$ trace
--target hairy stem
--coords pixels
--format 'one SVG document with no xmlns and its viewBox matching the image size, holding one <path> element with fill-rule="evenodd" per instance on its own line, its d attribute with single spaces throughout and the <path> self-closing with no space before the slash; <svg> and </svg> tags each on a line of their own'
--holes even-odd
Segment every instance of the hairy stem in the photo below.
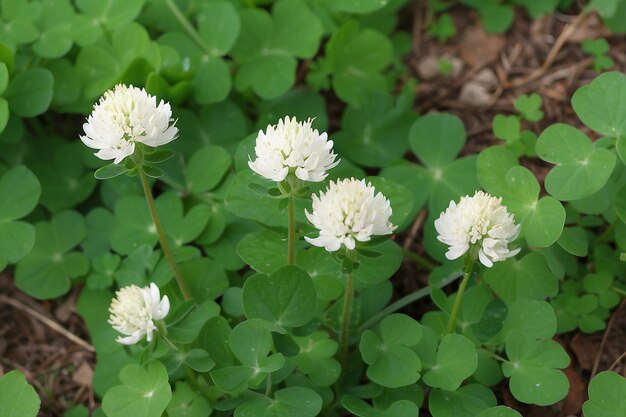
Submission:
<svg viewBox="0 0 626 417">
<path fill-rule="evenodd" d="M 464 293 L 466 287 L 472 274 L 472 270 L 474 265 L 474 258 L 468 253 L 465 260 L 464 275 L 458 291 L 450 318 L 448 323 L 447 330 L 448 334 L 453 332 L 457 318 L 460 308 L 461 303 Z"/>
<path fill-rule="evenodd" d="M 288 198 L 288 261 L 288 265 L 293 265 L 295 258 L 295 227 L 295 207 L 294 196 L 290 195 Z"/>
<path fill-rule="evenodd" d="M 155 206 L 151 190 L 146 176 L 142 169 L 140 169 L 139 174 L 148 206 L 150 211 L 153 222 L 155 226 L 161 247 L 166 258 L 171 267 L 178 285 L 185 300 L 190 299 L 190 294 L 183 279 L 179 269 L 175 261 L 161 225 Z"/>
<path fill-rule="evenodd" d="M 385 308 L 369 319 L 358 328 L 357 333 L 361 333 L 365 330 L 377 323 L 384 318 L 406 306 L 413 302 L 430 295 L 432 286 L 427 286 L 420 289 L 399 299 Z M 436 285 L 436 287 L 441 288 L 451 283 L 463 274 L 459 269 L 458 271 Z"/>
<path fill-rule="evenodd" d="M 404 256 L 414 262 L 420 265 L 426 269 L 430 271 L 431 271 L 438 266 L 437 265 L 426 258 L 416 253 L 412 252 L 409 250 L 404 250 Z"/>
<path fill-rule="evenodd" d="M 176 18 L 188 34 L 206 53 L 211 54 L 210 49 L 206 45 L 196 29 L 177 6 L 174 0 L 165 0 L 165 2 L 172 13 Z"/>
<path fill-rule="evenodd" d="M 348 350 L 348 343 L 349 331 L 351 312 L 351 308 L 353 296 L 353 280 L 352 273 L 347 275 L 345 293 L 341 326 L 339 344 L 339 357 L 342 369 L 345 369 L 346 365 Z"/>
</svg>

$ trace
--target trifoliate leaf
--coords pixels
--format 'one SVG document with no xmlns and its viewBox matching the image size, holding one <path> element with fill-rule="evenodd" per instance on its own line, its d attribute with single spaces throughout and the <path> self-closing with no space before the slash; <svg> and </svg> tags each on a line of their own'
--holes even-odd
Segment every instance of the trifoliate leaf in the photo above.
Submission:
<svg viewBox="0 0 626 417">
<path fill-rule="evenodd" d="M 487 270 L 484 275 L 484 280 L 493 290 L 497 295 L 509 305 L 518 300 L 529 299 L 543 300 L 544 298 L 555 296 L 558 290 L 558 285 L 557 280 L 549 269 L 544 257 L 535 253 L 530 253 L 519 260 L 515 259 L 510 259 L 504 262 L 495 263 L 493 267 Z"/>
<path fill-rule="evenodd" d="M 344 395 L 341 399 L 341 403 L 351 414 L 361 417 L 413 417 L 419 414 L 419 407 L 412 401 L 402 399 L 394 402 L 384 409 L 380 408 L 374 408 L 361 399 L 352 395 Z"/>
<path fill-rule="evenodd" d="M 535 340 L 533 336 L 522 332 L 509 333 L 506 339 L 506 350 L 509 361 L 502 364 L 503 374 L 510 378 L 509 385 L 511 392 L 516 399 L 525 403 L 547 406 L 556 403 L 565 397 L 569 389 L 569 382 L 564 373 L 558 370 L 567 367 L 569 363 L 569 357 L 560 344 L 550 340 Z"/>
<path fill-rule="evenodd" d="M 492 124 L 494 135 L 498 138 L 507 142 L 508 143 L 512 143 L 520 139 L 520 120 L 515 116 L 506 116 L 499 114 L 494 117 Z"/>
<path fill-rule="evenodd" d="M 208 415 L 211 413 L 212 409 L 206 398 L 192 390 L 188 383 L 182 382 L 178 382 L 174 391 L 170 402 L 167 406 L 166 410 L 169 417 L 203 417 Z"/>
<path fill-rule="evenodd" d="M 523 333 L 529 337 L 537 339 L 549 339 L 553 337 L 556 331 L 556 318 L 554 310 L 550 304 L 545 301 L 535 300 L 527 300 L 521 299 L 509 305 L 509 312 L 505 320 L 503 329 L 506 334 L 513 332 L 519 332 Z"/>
<path fill-rule="evenodd" d="M 434 389 L 431 393 L 429 399 L 429 409 L 433 417 L 473 417 L 485 410 L 496 405 L 497 401 L 492 391 L 488 388 L 478 384 L 470 384 L 462 387 L 455 391 L 447 391 L 439 389 Z"/>
<path fill-rule="evenodd" d="M 261 417 L 269 415 L 277 417 L 314 417 L 318 415 L 322 407 L 322 399 L 316 392 L 309 388 L 296 386 L 281 389 L 275 392 L 273 399 L 266 397 L 256 397 L 249 400 L 238 406 L 235 412 L 235 417 Z"/>
<path fill-rule="evenodd" d="M 168 375 L 165 367 L 159 361 L 152 361 L 144 368 L 135 364 L 128 365 L 122 369 L 119 378 L 122 384 L 111 388 L 103 398 L 102 407 L 108 417 L 126 417 L 130 415 L 152 417 L 160 416 L 164 412 L 172 397 L 171 389 L 168 380 Z"/>
<path fill-rule="evenodd" d="M 21 117 L 35 117 L 45 112 L 48 108 L 52 100 L 53 92 L 54 79 L 51 73 L 47 69 L 41 68 L 32 68 L 18 74 L 13 78 L 3 96 L 8 102 L 12 112 Z"/>
<path fill-rule="evenodd" d="M 342 100 L 357 106 L 363 104 L 371 91 L 386 91 L 387 87 L 385 79 L 380 72 L 391 63 L 393 56 L 393 48 L 389 39 L 377 31 L 370 29 L 361 30 L 355 21 L 349 21 L 336 31 L 331 37 L 326 48 L 326 59 L 332 69 L 332 84 L 335 91 Z"/>
<path fill-rule="evenodd" d="M 70 278 L 74 278 L 85 274 L 89 268 L 89 262 L 85 255 L 72 249 L 84 239 L 86 232 L 84 219 L 80 214 L 74 211 L 64 211 L 53 216 L 51 222 L 40 222 L 35 225 L 36 238 L 32 251 L 18 263 L 15 275 L 16 285 L 31 296 L 43 299 L 58 297 L 68 291 L 70 287 Z"/>
<path fill-rule="evenodd" d="M 280 326 L 297 327 L 305 324 L 315 315 L 316 295 L 315 288 L 311 279 L 308 274 L 299 268 L 292 266 L 285 266 L 268 275 L 259 274 L 247 279 L 243 288 L 243 304 L 246 315 L 250 318 L 259 318 L 276 324 Z"/>
<path fill-rule="evenodd" d="M 416 353 L 410 348 L 418 343 L 421 337 L 421 326 L 411 318 L 402 314 L 394 314 L 384 318 L 380 325 L 380 336 L 370 330 L 366 330 L 362 335 L 359 349 L 365 363 L 369 365 L 367 372 L 368 378 L 376 383 L 389 388 L 397 388 L 415 383 L 420 378 L 421 362 Z"/>
<path fill-rule="evenodd" d="M 538 122 L 543 118 L 544 114 L 541 110 L 542 100 L 540 95 L 536 93 L 533 93 L 529 95 L 523 95 L 517 98 L 514 103 L 515 107 L 526 120 L 533 122 Z"/>
<path fill-rule="evenodd" d="M 449 334 L 444 337 L 439 345 L 434 363 L 428 364 L 429 370 L 424 375 L 424 382 L 431 387 L 440 388 L 450 391 L 458 389 L 462 382 L 467 378 L 473 374 L 477 366 L 477 353 L 473 343 L 464 336 L 456 334 Z"/>
<path fill-rule="evenodd" d="M 547 176 L 545 182 L 546 190 L 556 198 L 566 201 L 579 199 L 588 196 L 601 189 L 609 179 L 615 165 L 615 156 L 610 150 L 594 147 L 589 138 L 581 131 L 566 124 L 556 124 L 549 127 L 539 136 L 536 147 L 537 155 L 545 161 L 556 165 Z"/>
<path fill-rule="evenodd" d="M 37 177 L 23 165 L 18 165 L 0 177 L 0 271 L 7 262 L 16 263 L 26 255 L 33 247 L 35 240 L 35 229 L 28 223 L 16 220 L 25 216 L 34 209 L 38 201 L 41 188 Z"/>
</svg>

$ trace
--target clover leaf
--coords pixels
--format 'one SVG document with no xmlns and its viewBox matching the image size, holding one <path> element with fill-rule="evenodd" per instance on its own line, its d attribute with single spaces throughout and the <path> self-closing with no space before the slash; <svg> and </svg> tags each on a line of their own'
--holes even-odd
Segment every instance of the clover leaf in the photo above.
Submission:
<svg viewBox="0 0 626 417">
<path fill-rule="evenodd" d="M 4 417 L 34 417 L 38 414 L 41 402 L 38 395 L 32 386 L 28 384 L 23 374 L 18 371 L 14 370 L 0 377 L 0 414 Z"/>
<path fill-rule="evenodd" d="M 332 85 L 337 95 L 344 101 L 352 105 L 356 106 L 363 105 L 371 91 L 387 91 L 387 81 L 380 72 L 392 63 L 393 55 L 393 47 L 389 39 L 379 32 L 368 28 L 361 29 L 356 21 L 348 21 L 332 35 L 326 47 L 326 57 L 324 62 L 328 65 L 332 74 Z"/>
<path fill-rule="evenodd" d="M 41 7 L 41 14 L 38 20 L 38 24 L 40 31 L 39 39 L 33 44 L 32 48 L 39 56 L 50 59 L 59 58 L 63 56 L 71 49 L 73 42 L 71 34 L 71 23 L 75 17 L 74 9 L 68 0 L 60 0 L 52 2 L 42 2 Z"/>
<path fill-rule="evenodd" d="M 54 215 L 51 222 L 40 222 L 35 225 L 36 238 L 32 251 L 17 264 L 15 275 L 16 285 L 25 292 L 32 296 L 43 299 L 54 298 L 66 293 L 70 288 L 70 278 L 75 278 L 83 275 L 89 270 L 89 262 L 85 255 L 72 249 L 84 239 L 86 232 L 85 222 L 82 216 L 74 211 L 65 211 Z"/>
<path fill-rule="evenodd" d="M 204 417 L 210 414 L 212 410 L 211 406 L 205 398 L 192 390 L 188 383 L 182 382 L 178 382 L 172 395 L 172 398 L 166 409 L 168 417 Z"/>
<path fill-rule="evenodd" d="M 4 97 L 8 102 L 12 112 L 21 117 L 35 117 L 45 112 L 48 108 L 52 100 L 54 79 L 51 73 L 47 69 L 41 68 L 32 68 L 17 74 L 11 81 L 8 87 L 4 93 Z"/>
<path fill-rule="evenodd" d="M 523 95 L 517 98 L 514 103 L 515 108 L 518 110 L 523 118 L 531 122 L 537 122 L 541 120 L 545 114 L 540 110 L 542 105 L 542 100 L 540 95 L 536 93 L 533 93 L 529 95 Z"/>
<path fill-rule="evenodd" d="M 477 353 L 473 343 L 464 336 L 456 334 L 447 334 L 441 341 L 438 347 L 434 363 L 429 363 L 425 365 L 429 369 L 424 375 L 424 382 L 431 387 L 439 388 L 451 391 L 458 389 L 462 382 L 467 378 L 473 374 L 477 367 Z"/>
<path fill-rule="evenodd" d="M 515 116 L 506 116 L 499 114 L 494 117 L 492 124 L 494 135 L 498 138 L 510 143 L 517 141 L 520 137 L 520 131 L 521 127 L 519 118 Z"/>
<path fill-rule="evenodd" d="M 390 388 L 396 388 L 413 384 L 420 378 L 421 364 L 419 357 L 410 347 L 415 346 L 421 338 L 421 325 L 406 315 L 400 314 L 393 314 L 384 318 L 380 325 L 380 336 L 370 330 L 366 330 L 362 335 L 359 347 L 364 362 L 368 364 L 367 375 L 369 379 L 378 384 Z"/>
<path fill-rule="evenodd" d="M 118 200 L 115 206 L 115 216 L 116 222 L 110 237 L 111 246 L 116 252 L 126 255 L 130 253 L 139 246 L 144 245 L 154 246 L 158 239 L 155 227 L 144 198 L 137 196 L 126 196 Z M 156 210 L 160 217 L 165 233 L 177 249 L 192 241 L 200 235 L 209 220 L 210 210 L 208 206 L 201 204 L 194 206 L 185 213 L 181 199 L 173 192 L 161 194 L 155 201 Z"/>
<path fill-rule="evenodd" d="M 503 329 L 506 334 L 514 332 L 520 332 L 536 339 L 548 339 L 553 337 L 556 332 L 556 318 L 555 313 L 551 305 L 545 301 L 539 300 L 529 300 L 521 299 L 509 305 L 509 311 L 504 323 Z"/>
<path fill-rule="evenodd" d="M 111 29 L 133 20 L 138 16 L 146 0 L 77 0 L 76 4 L 79 10 L 92 21 Z"/>
<path fill-rule="evenodd" d="M 371 95 L 371 99 L 366 101 L 359 106 L 349 105 L 342 117 L 342 130 L 336 133 L 333 138 L 336 148 L 340 154 L 345 154 L 356 163 L 370 167 L 384 167 L 402 158 L 408 147 L 406 139 L 412 124 L 418 116 L 411 109 L 413 93 L 409 92 L 399 97 L 395 103 L 389 94 L 380 93 Z"/>
<path fill-rule="evenodd" d="M 374 408 L 361 399 L 352 395 L 344 395 L 341 399 L 341 403 L 348 411 L 357 416 L 362 417 L 412 417 L 417 416 L 419 412 L 419 408 L 414 402 L 407 400 L 398 400 L 389 405 L 386 409 Z"/>
<path fill-rule="evenodd" d="M 485 410 L 479 413 L 476 417 L 523 417 L 519 413 L 511 408 L 504 406 L 497 406 Z"/>
<path fill-rule="evenodd" d="M 30 3 L 24 0 L 18 0 L 9 2 L 3 2 L 1 6 L 0 19 L 0 38 L 14 51 L 17 45 L 30 43 L 36 40 L 39 35 L 37 28 L 34 23 L 39 11 L 40 3 Z"/>
<path fill-rule="evenodd" d="M 470 384 L 462 387 L 455 391 L 447 391 L 439 389 L 434 389 L 431 393 L 429 399 L 429 409 L 433 417 L 473 417 L 485 410 L 496 405 L 496 399 L 492 391 L 488 388 L 478 384 Z"/>
<path fill-rule="evenodd" d="M 315 315 L 316 294 L 313 282 L 309 275 L 298 267 L 290 266 L 285 266 L 268 275 L 258 274 L 247 279 L 243 288 L 243 307 L 248 317 L 263 319 L 281 326 L 296 327 L 306 324 Z"/>
<path fill-rule="evenodd" d="M 545 161 L 556 165 L 550 172 L 546 178 L 545 183 L 546 190 L 556 198 L 566 201 L 579 199 L 590 195 L 599 190 L 605 185 L 613 171 L 616 159 L 615 155 L 610 150 L 594 147 L 589 138 L 581 131 L 566 124 L 554 124 L 549 127 L 539 136 L 536 146 L 537 155 Z"/>
<path fill-rule="evenodd" d="M 585 417 L 619 417 L 626 414 L 626 379 L 615 372 L 605 371 L 596 375 L 590 382 L 588 390 L 590 399 L 583 404 L 583 413 Z"/>
<path fill-rule="evenodd" d="M 560 344 L 550 340 L 535 340 L 533 336 L 522 332 L 513 332 L 506 336 L 506 352 L 509 361 L 502 364 L 502 368 L 504 375 L 510 378 L 509 386 L 514 397 L 523 403 L 535 404 L 544 406 L 554 404 L 565 397 L 569 389 L 569 382 L 564 373 L 558 370 L 567 367 L 570 361 L 569 357 Z"/>
<path fill-rule="evenodd" d="M 105 395 L 103 399 L 102 408 L 108 417 L 126 417 L 130 415 L 137 416 L 155 417 L 159 416 L 164 412 L 172 397 L 171 389 L 168 380 L 168 375 L 165 367 L 159 361 L 151 361 L 145 368 L 135 364 L 126 365 L 120 373 L 119 377 L 122 384 L 111 388 Z"/>
<path fill-rule="evenodd" d="M 213 370 L 210 373 L 216 385 L 221 389 L 227 392 L 242 392 L 248 385 L 255 386 L 262 382 L 266 375 L 282 368 L 285 362 L 284 356 L 280 353 L 273 354 L 268 356 L 273 345 L 272 337 L 267 325 L 261 320 L 249 320 L 241 323 L 233 328 L 229 335 L 229 346 L 235 357 L 240 361 L 241 365 L 227 366 Z"/>
<path fill-rule="evenodd" d="M 530 253 L 520 259 L 510 259 L 505 262 L 499 262 L 485 272 L 484 277 L 485 281 L 499 297 L 509 305 L 518 300 L 525 299 L 533 299 L 542 300 L 548 297 L 552 297 L 556 295 L 558 291 L 558 285 L 557 280 L 549 269 L 544 257 L 535 253 Z"/>
<path fill-rule="evenodd" d="M 47 144 L 47 149 L 42 149 L 45 153 L 45 158 L 41 157 L 32 162 L 32 169 L 36 173 L 42 184 L 41 204 L 53 212 L 71 208 L 86 200 L 92 193 L 96 185 L 96 181 L 91 170 L 87 170 L 83 162 L 84 148 L 80 143 L 73 143 L 69 144 L 56 140 Z"/>
<path fill-rule="evenodd" d="M 457 200 L 458 196 L 474 192 L 479 187 L 476 178 L 475 157 L 473 156 L 456 159 L 466 140 L 466 132 L 462 122 L 455 116 L 447 114 L 429 114 L 418 119 L 411 128 L 409 139 L 410 146 L 413 152 L 429 171 L 428 186 L 431 190 L 429 201 L 429 211 L 433 213 L 439 213 L 446 208 L 451 200 Z"/>
<path fill-rule="evenodd" d="M 31 212 L 37 204 L 41 190 L 37 177 L 23 165 L 18 165 L 0 177 L 0 270 L 4 269 L 7 263 L 16 263 L 29 253 L 35 243 L 35 229 L 31 224 L 18 220 Z"/>
<path fill-rule="evenodd" d="M 300 372 L 309 376 L 314 385 L 329 386 L 335 382 L 339 377 L 341 372 L 341 366 L 337 360 L 333 358 L 338 348 L 338 343 L 334 340 L 329 339 L 328 333 L 321 331 L 302 337 L 293 337 L 300 349 L 296 358 L 296 365 Z"/>
<path fill-rule="evenodd" d="M 242 238 L 237 247 L 237 252 L 242 259 L 258 272 L 269 274 L 281 267 L 287 264 L 287 240 L 285 236 L 269 229 L 264 229 L 248 234 Z"/>
<path fill-rule="evenodd" d="M 285 93 L 295 82 L 296 58 L 311 58 L 317 51 L 323 29 L 319 20 L 302 0 L 280 0 L 274 4 L 271 16 L 267 11 L 260 9 L 249 9 L 241 12 L 242 31 L 231 53 L 241 64 L 235 79 L 236 88 L 241 91 L 251 88 L 256 94 L 266 99 L 275 98 Z"/>
<path fill-rule="evenodd" d="M 295 386 L 281 389 L 275 392 L 273 399 L 268 397 L 257 397 L 249 400 L 238 406 L 235 412 L 235 417 L 264 417 L 270 415 L 277 417 L 314 417 L 318 415 L 322 407 L 322 399 L 316 392 L 311 389 L 306 387 Z"/>
<path fill-rule="evenodd" d="M 187 164 L 185 172 L 186 182 L 186 189 L 193 193 L 202 193 L 213 189 L 219 184 L 231 167 L 232 161 L 230 155 L 224 148 L 214 145 L 209 145 L 199 149 L 192 155 Z"/>
</svg>

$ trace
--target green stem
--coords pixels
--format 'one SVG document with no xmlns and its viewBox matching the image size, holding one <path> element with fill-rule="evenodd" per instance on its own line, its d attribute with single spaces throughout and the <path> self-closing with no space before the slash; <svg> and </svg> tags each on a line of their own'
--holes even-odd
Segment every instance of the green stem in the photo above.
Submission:
<svg viewBox="0 0 626 417">
<path fill-rule="evenodd" d="M 288 265 L 293 265 L 295 258 L 295 221 L 295 206 L 293 194 L 288 196 L 288 214 L 289 220 L 288 227 Z"/>
<path fill-rule="evenodd" d="M 269 397 L 271 393 L 272 389 L 272 375 L 273 374 L 269 373 L 266 379 L 266 386 L 265 395 Z"/>
<path fill-rule="evenodd" d="M 610 289 L 615 292 L 623 296 L 626 296 L 626 291 L 623 290 L 617 287 L 612 286 Z"/>
<path fill-rule="evenodd" d="M 412 261 L 420 265 L 430 271 L 431 271 L 437 267 L 438 266 L 426 258 L 418 254 L 412 252 L 408 250 L 404 250 L 404 256 L 408 258 Z"/>
<path fill-rule="evenodd" d="M 501 356 L 487 349 L 483 349 L 485 348 L 481 349 L 488 354 L 490 356 L 495 359 L 499 361 L 508 363 L 509 361 Z"/>
<path fill-rule="evenodd" d="M 185 372 L 186 370 L 187 379 L 191 385 L 192 385 L 207 398 L 212 405 L 213 401 L 212 396 L 209 390 L 198 381 L 196 376 L 196 372 L 188 366 L 184 364 Z"/>
<path fill-rule="evenodd" d="M 352 273 L 347 275 L 345 292 L 341 327 L 339 343 L 339 357 L 342 369 L 345 369 L 346 365 L 348 350 L 348 345 L 349 329 L 351 313 L 351 307 L 353 296 L 353 280 Z"/>
<path fill-rule="evenodd" d="M 460 307 L 461 303 L 464 293 L 466 287 L 472 274 L 472 270 L 474 265 L 474 257 L 469 253 L 468 253 L 465 260 L 464 275 L 458 291 L 450 318 L 448 323 L 447 330 L 448 334 L 453 332 Z"/>
<path fill-rule="evenodd" d="M 427 286 L 420 289 L 399 299 L 385 308 L 369 319 L 357 329 L 357 333 L 361 333 L 387 316 L 420 299 L 430 295 L 432 286 Z M 464 274 L 459 270 L 436 285 L 437 288 L 441 288 L 446 286 Z"/>
<path fill-rule="evenodd" d="M 166 258 L 172 269 L 178 285 L 185 300 L 190 299 L 190 294 L 183 279 L 179 269 L 173 257 L 171 250 L 167 241 L 156 210 L 151 190 L 146 176 L 142 169 L 139 169 L 139 174 L 153 222 L 155 226 L 162 250 Z"/>
<path fill-rule="evenodd" d="M 195 28 L 181 11 L 176 4 L 174 0 L 165 0 L 165 2 L 172 13 L 174 15 L 181 25 L 189 35 L 207 54 L 211 55 L 212 53 L 210 49 L 206 45 L 201 37 Z"/>
<path fill-rule="evenodd" d="M 617 222 L 613 222 L 608 226 L 598 238 L 599 243 L 600 242 L 604 242 L 610 240 L 612 234 L 616 226 Z"/>
</svg>

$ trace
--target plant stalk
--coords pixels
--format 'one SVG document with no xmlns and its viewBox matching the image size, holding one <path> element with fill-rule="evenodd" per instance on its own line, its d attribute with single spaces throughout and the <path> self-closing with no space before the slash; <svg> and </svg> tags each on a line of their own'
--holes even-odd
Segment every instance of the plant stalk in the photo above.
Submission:
<svg viewBox="0 0 626 417">
<path fill-rule="evenodd" d="M 349 330 L 351 314 L 351 308 L 353 296 L 353 277 L 351 272 L 347 276 L 345 292 L 341 327 L 339 343 L 339 357 L 342 369 L 345 369 L 348 351 L 348 346 Z"/>
<path fill-rule="evenodd" d="M 148 206 L 150 211 L 153 222 L 155 226 L 161 247 L 166 258 L 171 267 L 178 285 L 185 300 L 190 299 L 190 294 L 183 279 L 179 269 L 175 261 L 168 243 L 163 229 L 160 222 L 155 206 L 151 190 L 146 176 L 142 169 L 139 169 L 139 174 Z"/>
<path fill-rule="evenodd" d="M 295 229 L 296 228 L 295 221 L 295 206 L 294 197 L 291 193 L 288 198 L 288 247 L 288 265 L 293 265 L 295 261 L 295 236 L 296 232 Z"/>
<path fill-rule="evenodd" d="M 364 323 L 357 329 L 357 333 L 361 333 L 365 330 L 377 323 L 384 318 L 402 308 L 418 300 L 430 295 L 432 286 L 430 285 L 413 292 L 397 300 L 379 312 Z M 458 271 L 436 285 L 437 288 L 441 288 L 446 286 L 464 274 L 459 269 Z"/>
<path fill-rule="evenodd" d="M 458 291 L 450 318 L 448 323 L 447 330 L 448 335 L 453 332 L 457 318 L 464 293 L 466 287 L 472 274 L 474 263 L 474 257 L 469 253 L 468 253 L 465 260 L 464 275 Z"/>
<path fill-rule="evenodd" d="M 210 49 L 206 45 L 201 37 L 198 32 L 186 17 L 178 7 L 174 0 L 165 0 L 165 2 L 172 13 L 176 18 L 188 34 L 207 54 L 211 55 L 212 53 Z"/>
</svg>

